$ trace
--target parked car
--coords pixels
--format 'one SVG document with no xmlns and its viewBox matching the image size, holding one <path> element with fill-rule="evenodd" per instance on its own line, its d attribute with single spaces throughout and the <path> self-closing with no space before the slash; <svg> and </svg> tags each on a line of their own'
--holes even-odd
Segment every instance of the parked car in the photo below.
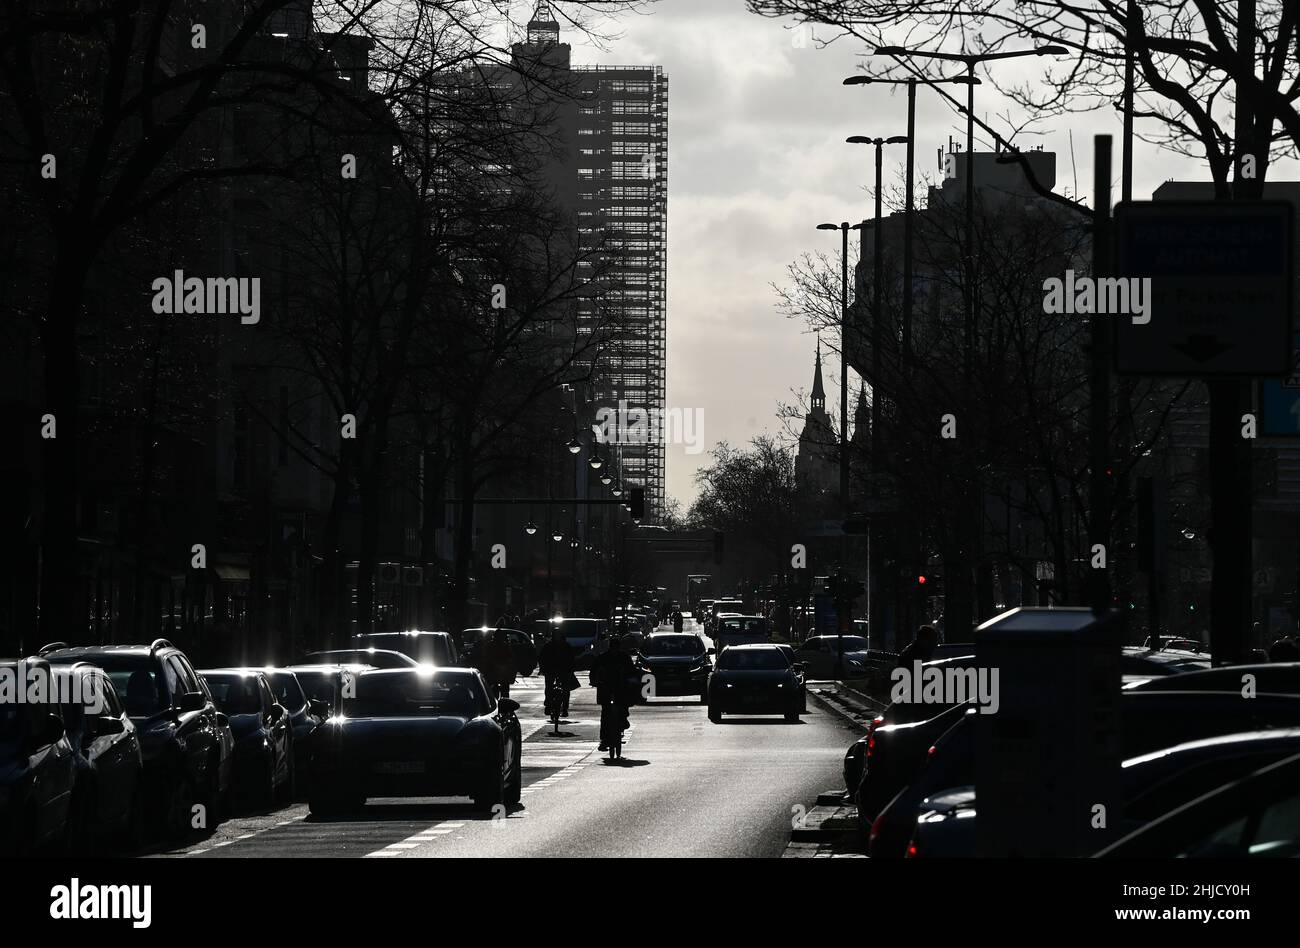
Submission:
<svg viewBox="0 0 1300 948">
<path fill-rule="evenodd" d="M 406 631 L 393 632 L 361 633 L 353 636 L 353 641 L 358 648 L 374 648 L 399 652 L 409 656 L 419 663 L 450 667 L 459 666 L 461 661 L 456 641 L 448 631 Z"/>
<path fill-rule="evenodd" d="M 146 812 L 154 816 L 154 826 L 171 837 L 184 837 L 192 831 L 195 805 L 203 805 L 207 829 L 214 829 L 224 817 L 224 804 L 231 785 L 233 738 L 227 717 L 218 709 L 184 653 L 165 639 L 157 639 L 149 645 L 121 645 L 70 647 L 63 643 L 48 644 L 40 653 L 53 665 L 72 665 L 84 661 L 103 669 L 111 680 L 137 732 L 142 754 Z"/>
<path fill-rule="evenodd" d="M 707 702 L 707 683 L 713 666 L 709 651 L 699 634 L 662 632 L 647 636 L 641 647 L 642 660 L 647 670 L 654 678 L 654 694 L 658 696 L 681 695 L 698 695 L 702 704 Z"/>
<path fill-rule="evenodd" d="M 70 819 L 77 771 L 76 755 L 69 740 L 59 705 L 55 703 L 0 702 L 0 853 L 7 855 L 29 855 L 48 848 L 69 849 L 74 842 L 75 822 Z M 50 664 L 38 658 L 0 661 L 0 675 L 10 676 L 18 683 L 30 680 L 31 675 L 51 676 Z"/>
<path fill-rule="evenodd" d="M 784 652 L 773 644 L 741 644 L 731 646 L 721 651 L 708 684 L 708 711 L 710 722 L 719 723 L 725 713 L 783 714 L 787 721 L 798 722 L 801 712 L 801 698 L 797 672 Z"/>
<path fill-rule="evenodd" d="M 87 662 L 54 668 L 55 677 L 64 679 L 62 697 L 66 699 L 60 709 L 76 765 L 76 776 L 71 808 L 72 836 L 78 849 L 93 849 L 118 838 L 134 849 L 144 842 L 146 813 L 143 792 L 143 762 L 137 731 L 105 671 Z"/>
<path fill-rule="evenodd" d="M 1233 858 L 1252 857 L 1293 858 L 1300 854 L 1300 754 L 1266 766 L 1244 778 L 1233 781 L 1182 806 L 1140 828 L 1099 852 L 1097 857 L 1130 859 L 1141 858 L 1167 859 L 1189 857 Z"/>
<path fill-rule="evenodd" d="M 392 668 L 415 667 L 419 664 L 413 657 L 398 651 L 369 647 L 309 652 L 297 664 L 303 665 L 312 664 L 334 665 L 347 664 L 362 664 L 377 668 Z"/>
<path fill-rule="evenodd" d="M 1247 702 L 1230 693 L 1200 692 L 1124 692 L 1120 705 L 1125 774 L 1126 818 L 1148 820 L 1190 798 L 1176 796 L 1192 785 L 1202 792 L 1218 785 L 1214 774 L 1221 768 L 1232 769 L 1234 760 L 1260 754 L 1258 767 L 1270 753 L 1274 759 L 1300 749 L 1300 696 L 1259 695 Z M 907 783 L 880 811 L 867 831 L 872 857 L 902 857 L 912 836 L 921 800 L 949 788 L 975 783 L 975 715 L 966 708 L 959 721 L 934 742 Z M 1164 783 L 1178 771 L 1207 766 L 1171 785 Z"/>
<path fill-rule="evenodd" d="M 531 676 L 536 671 L 538 651 L 528 635 L 519 630 L 505 629 L 514 658 L 517 674 L 522 677 Z M 466 629 L 462 632 L 462 641 L 464 645 L 464 661 L 466 665 L 481 668 L 480 661 L 481 652 L 496 630 L 491 627 L 484 626 L 476 628 Z"/>
<path fill-rule="evenodd" d="M 903 855 L 907 858 L 929 857 L 938 858 L 956 858 L 973 856 L 979 850 L 976 835 L 976 795 L 974 786 L 964 786 L 946 790 L 926 798 L 921 802 L 912 839 Z"/>
<path fill-rule="evenodd" d="M 266 675 L 256 669 L 207 669 L 199 672 L 222 712 L 228 717 L 235 740 L 234 767 L 234 785 L 237 795 L 254 807 L 271 807 L 278 800 L 292 799 L 295 791 L 295 778 L 291 718 L 285 707 L 276 702 Z"/>
<path fill-rule="evenodd" d="M 310 807 L 314 816 L 330 816 L 363 806 L 369 796 L 470 796 L 478 808 L 491 812 L 495 806 L 517 804 L 521 794 L 521 729 L 515 713 L 520 705 L 510 698 L 493 699 L 481 673 L 472 669 L 421 669 L 366 670 L 357 675 L 355 696 L 344 698 L 340 714 L 329 720 L 315 750 Z"/>
</svg>

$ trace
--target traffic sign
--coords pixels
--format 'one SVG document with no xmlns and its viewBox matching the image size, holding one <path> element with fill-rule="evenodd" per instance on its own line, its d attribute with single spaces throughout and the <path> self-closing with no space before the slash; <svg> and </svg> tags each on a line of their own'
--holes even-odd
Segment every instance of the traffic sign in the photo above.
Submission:
<svg viewBox="0 0 1300 948">
<path fill-rule="evenodd" d="M 1151 201 L 1119 203 L 1115 215 L 1116 277 L 1131 279 L 1150 278 L 1149 321 L 1136 323 L 1126 315 L 1116 315 L 1115 366 L 1119 374 L 1201 377 L 1280 376 L 1291 372 L 1292 302 L 1295 276 L 1292 246 L 1293 208 L 1286 202 Z"/>
<path fill-rule="evenodd" d="M 1300 334 L 1296 334 L 1292 354 L 1292 369 L 1287 377 L 1261 380 L 1259 384 L 1259 436 L 1266 438 L 1300 438 Z"/>
</svg>

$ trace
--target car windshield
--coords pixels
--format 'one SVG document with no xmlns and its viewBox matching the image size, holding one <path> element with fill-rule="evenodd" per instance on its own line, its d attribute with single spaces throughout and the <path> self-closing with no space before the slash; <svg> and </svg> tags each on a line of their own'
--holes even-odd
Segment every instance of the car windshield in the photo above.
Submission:
<svg viewBox="0 0 1300 948">
<path fill-rule="evenodd" d="M 722 653 L 719 663 L 719 668 L 733 670 L 771 670 L 788 668 L 790 664 L 785 655 L 777 648 L 750 649 L 730 648 Z"/>
<path fill-rule="evenodd" d="M 719 628 L 722 633 L 761 633 L 765 631 L 766 625 L 766 620 L 761 618 L 726 618 L 720 620 Z"/>
<path fill-rule="evenodd" d="M 467 674 L 448 675 L 412 672 L 406 673 L 360 675 L 357 681 L 355 696 L 344 700 L 342 714 L 348 717 L 446 716 L 476 716 L 485 712 L 489 706 L 488 698 L 476 678 Z"/>
<path fill-rule="evenodd" d="M 203 676 L 212 694 L 214 702 L 221 711 L 229 715 L 256 714 L 261 712 L 261 699 L 257 677 L 253 675 L 231 675 L 204 674 Z"/>
<path fill-rule="evenodd" d="M 286 672 L 272 672 L 267 674 L 267 678 L 277 702 L 283 706 L 291 713 L 297 713 L 306 703 L 306 697 L 298 680 L 294 674 Z"/>
<path fill-rule="evenodd" d="M 642 647 L 643 654 L 647 656 L 693 656 L 703 654 L 705 650 L 703 643 L 697 636 L 678 635 L 660 636 L 651 637 L 645 641 Z"/>
<path fill-rule="evenodd" d="M 106 663 L 103 667 L 111 680 L 115 689 L 122 698 L 128 715 L 134 717 L 142 717 L 156 714 L 165 709 L 162 684 L 151 662 L 148 666 L 124 667 L 113 667 Z"/>
<path fill-rule="evenodd" d="M 555 625 L 567 639 L 596 638 L 600 630 L 600 624 L 595 620 L 582 621 L 578 620 L 565 620 Z"/>
<path fill-rule="evenodd" d="M 299 682 L 308 699 L 323 701 L 332 708 L 335 702 L 336 682 L 336 672 L 330 671 L 315 672 L 308 670 L 301 670 L 295 672 Z"/>
</svg>

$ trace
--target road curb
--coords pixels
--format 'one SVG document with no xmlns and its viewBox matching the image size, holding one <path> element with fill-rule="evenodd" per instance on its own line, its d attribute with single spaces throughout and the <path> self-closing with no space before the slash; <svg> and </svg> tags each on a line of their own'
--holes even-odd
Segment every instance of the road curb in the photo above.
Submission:
<svg viewBox="0 0 1300 948">
<path fill-rule="evenodd" d="M 844 705 L 830 699 L 824 691 L 808 689 L 807 693 L 808 697 L 824 709 L 833 713 L 854 726 L 865 728 L 875 714 L 875 710 L 867 708 L 854 712 Z"/>
</svg>

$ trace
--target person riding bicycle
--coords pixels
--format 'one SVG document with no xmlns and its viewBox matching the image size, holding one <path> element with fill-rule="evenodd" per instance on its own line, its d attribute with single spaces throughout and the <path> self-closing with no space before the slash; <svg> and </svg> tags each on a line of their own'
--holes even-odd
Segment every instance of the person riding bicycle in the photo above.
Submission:
<svg viewBox="0 0 1300 948">
<path fill-rule="evenodd" d="M 517 668 L 513 650 L 505 628 L 495 628 L 483 649 L 483 660 L 480 667 L 498 699 L 508 697 L 510 687 L 517 679 Z"/>
<path fill-rule="evenodd" d="M 556 629 L 552 633 L 551 639 L 542 647 L 538 654 L 538 667 L 544 677 L 544 695 L 549 696 L 554 683 L 558 680 L 563 688 L 562 706 L 559 711 L 561 717 L 568 716 L 569 710 L 570 686 L 574 671 L 574 660 L 572 651 L 560 630 Z"/>
<path fill-rule="evenodd" d="M 628 690 L 638 686 L 636 667 L 630 654 L 623 649 L 619 636 L 613 636 L 610 640 L 608 650 L 593 662 L 591 673 L 592 681 L 597 690 L 597 701 L 602 710 L 599 751 L 606 751 L 617 728 L 617 743 L 621 743 L 622 733 L 629 727 L 628 710 L 633 701 Z"/>
</svg>

